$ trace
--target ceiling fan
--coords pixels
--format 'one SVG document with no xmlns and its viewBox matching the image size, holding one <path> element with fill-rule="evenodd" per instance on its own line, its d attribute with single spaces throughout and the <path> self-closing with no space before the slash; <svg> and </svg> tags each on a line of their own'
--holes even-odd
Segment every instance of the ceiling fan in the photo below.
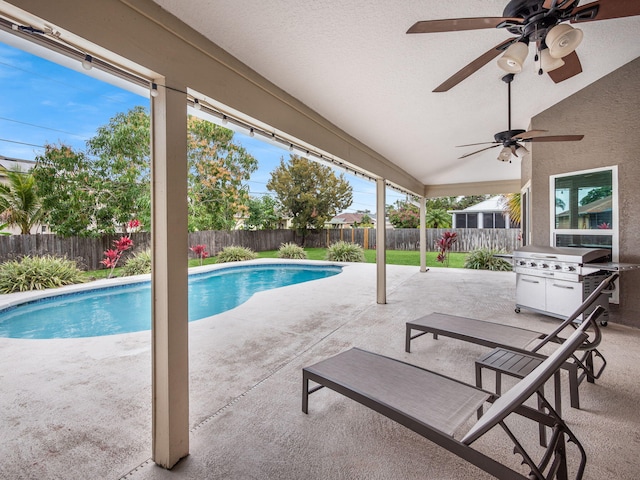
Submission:
<svg viewBox="0 0 640 480">
<path fill-rule="evenodd" d="M 511 83 L 516 74 L 510 73 L 501 78 L 508 86 L 508 130 L 496 133 L 493 142 L 487 142 L 459 145 L 456 147 L 463 147 L 492 144 L 492 145 L 464 155 L 458 158 L 460 159 L 465 158 L 492 148 L 503 146 L 497 158 L 499 161 L 511 163 L 512 156 L 518 157 L 518 153 L 523 154 L 528 153 L 528 150 L 524 147 L 523 142 L 548 142 L 579 141 L 583 139 L 585 135 L 556 135 L 552 136 L 544 135 L 548 130 L 511 130 Z"/>
<path fill-rule="evenodd" d="M 406 33 L 433 33 L 494 28 L 504 28 L 516 36 L 503 41 L 464 67 L 436 88 L 432 92 L 445 92 L 465 79 L 502 53 L 502 57 L 498 61 L 498 65 L 508 73 L 519 73 L 529 51 L 529 43 L 536 43 L 536 62 L 540 62 L 538 74 L 547 73 L 556 84 L 579 74 L 582 70 L 581 64 L 575 50 L 583 38 L 582 31 L 563 22 L 577 23 L 626 17 L 640 15 L 640 0 L 599 0 L 578 7 L 580 0 L 510 0 L 503 12 L 503 17 L 488 17 L 466 18 L 418 21 Z"/>
</svg>

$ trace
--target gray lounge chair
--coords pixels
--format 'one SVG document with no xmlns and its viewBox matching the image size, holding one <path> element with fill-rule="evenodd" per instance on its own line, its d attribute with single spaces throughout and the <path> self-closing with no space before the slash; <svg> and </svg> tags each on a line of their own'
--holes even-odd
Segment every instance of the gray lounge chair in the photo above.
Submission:
<svg viewBox="0 0 640 480">
<path fill-rule="evenodd" d="M 308 395 L 324 387 L 342 394 L 407 427 L 499 479 L 530 479 L 549 480 L 555 478 L 563 480 L 568 478 L 568 441 L 576 446 L 580 459 L 571 463 L 576 479 L 581 479 L 586 465 L 586 453 L 579 441 L 540 391 L 543 384 L 565 363 L 588 336 L 584 331 L 589 323 L 594 323 L 598 315 L 605 310 L 598 305 L 593 312 L 557 350 L 501 397 L 446 376 L 384 356 L 354 348 L 303 369 L 302 412 L 308 413 Z M 514 413 L 551 428 L 553 436 L 537 462 L 503 420 Z M 505 445 L 505 451 L 519 454 L 531 472 L 521 473 L 471 445 L 496 425 L 500 425 L 514 445 Z M 479 407 L 488 401 L 493 403 L 484 415 L 458 441 L 454 436 L 474 415 Z M 524 405 L 525 401 L 535 393 L 544 406 L 543 412 Z M 310 381 L 318 384 L 310 389 Z"/>
<path fill-rule="evenodd" d="M 492 348 L 503 348 L 536 356 L 542 360 L 546 357 L 538 352 L 547 343 L 561 343 L 565 341 L 560 335 L 569 325 L 576 327 L 577 319 L 591 307 L 605 290 L 610 289 L 619 274 L 615 273 L 603 280 L 579 307 L 550 334 L 497 323 L 441 313 L 432 313 L 406 323 L 405 351 L 410 353 L 411 341 L 430 332 L 434 339 L 444 336 Z M 606 360 L 597 347 L 602 339 L 599 324 L 593 323 L 594 338 L 586 341 L 579 354 L 574 354 L 562 367 L 568 371 L 571 407 L 580 408 L 578 387 L 585 378 L 591 383 L 600 377 L 606 365 Z M 594 362 L 595 358 L 599 359 L 600 366 L 596 372 Z M 415 329 L 421 333 L 412 334 Z"/>
</svg>

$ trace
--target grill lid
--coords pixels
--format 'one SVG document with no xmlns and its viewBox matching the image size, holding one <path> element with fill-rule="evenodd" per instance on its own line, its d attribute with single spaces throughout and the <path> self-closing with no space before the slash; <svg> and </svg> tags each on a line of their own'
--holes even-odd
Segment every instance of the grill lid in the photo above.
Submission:
<svg viewBox="0 0 640 480">
<path fill-rule="evenodd" d="M 514 250 L 513 255 L 514 259 L 532 258 L 552 260 L 563 262 L 569 262 L 581 264 L 592 262 L 601 259 L 610 255 L 610 251 L 605 249 L 593 248 L 559 247 L 532 245 L 527 245 Z"/>
</svg>

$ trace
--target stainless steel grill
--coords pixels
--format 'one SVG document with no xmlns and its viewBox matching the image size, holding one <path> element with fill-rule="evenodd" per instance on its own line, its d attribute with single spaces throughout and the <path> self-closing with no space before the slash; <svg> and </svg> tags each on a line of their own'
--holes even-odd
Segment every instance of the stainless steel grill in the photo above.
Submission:
<svg viewBox="0 0 640 480">
<path fill-rule="evenodd" d="M 516 274 L 516 313 L 524 308 L 559 318 L 566 318 L 581 304 L 607 274 L 606 270 L 618 270 L 610 261 L 610 251 L 605 249 L 538 246 L 529 245 L 513 251 L 513 263 Z M 608 295 L 604 293 L 587 313 L 600 304 L 607 310 L 602 318 L 603 325 L 608 321 Z"/>
</svg>

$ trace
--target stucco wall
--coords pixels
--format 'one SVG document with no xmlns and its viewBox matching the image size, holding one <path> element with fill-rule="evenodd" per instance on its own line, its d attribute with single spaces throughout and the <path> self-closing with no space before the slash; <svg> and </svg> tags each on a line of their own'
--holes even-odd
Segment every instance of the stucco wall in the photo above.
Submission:
<svg viewBox="0 0 640 480">
<path fill-rule="evenodd" d="M 545 143 L 532 144 L 531 156 L 523 164 L 523 184 L 531 178 L 532 232 L 533 244 L 550 245 L 549 176 L 600 167 L 617 165 L 619 192 L 620 262 L 640 263 L 640 135 L 638 131 L 640 124 L 640 59 L 636 59 L 542 113 L 532 119 L 532 128 L 548 130 L 552 134 L 584 134 L 585 138 L 579 142 Z M 620 283 L 620 305 L 612 307 L 610 320 L 640 327 L 640 271 L 623 272 Z"/>
</svg>

